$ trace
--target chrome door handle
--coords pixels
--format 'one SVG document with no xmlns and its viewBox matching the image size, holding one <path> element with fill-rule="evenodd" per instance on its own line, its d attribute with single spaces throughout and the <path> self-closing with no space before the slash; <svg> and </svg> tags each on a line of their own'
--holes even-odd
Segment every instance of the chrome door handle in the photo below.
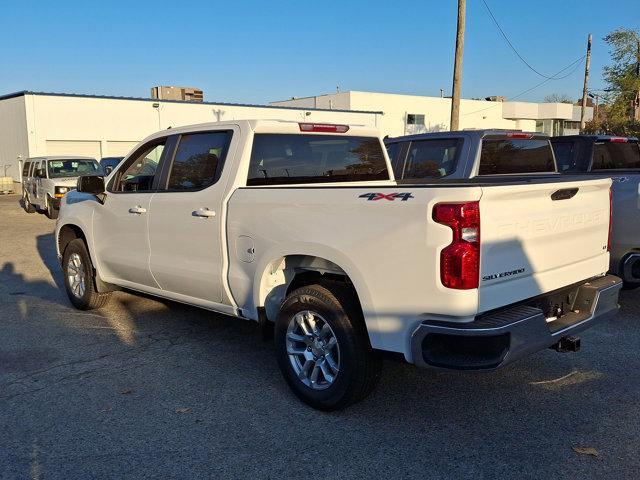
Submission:
<svg viewBox="0 0 640 480">
<path fill-rule="evenodd" d="M 208 218 L 213 217 L 215 217 L 216 213 L 214 210 L 210 210 L 209 208 L 204 207 L 192 212 L 192 216 Z"/>
<path fill-rule="evenodd" d="M 144 207 L 138 205 L 138 206 L 130 208 L 128 211 L 129 213 L 136 214 L 140 214 L 145 213 L 147 212 L 146 208 L 142 208 Z"/>
</svg>

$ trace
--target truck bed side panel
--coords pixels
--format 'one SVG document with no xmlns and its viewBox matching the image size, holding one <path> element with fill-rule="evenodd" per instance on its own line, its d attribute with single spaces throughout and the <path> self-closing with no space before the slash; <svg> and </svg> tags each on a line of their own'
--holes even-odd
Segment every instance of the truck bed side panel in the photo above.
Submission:
<svg viewBox="0 0 640 480">
<path fill-rule="evenodd" d="M 439 283 L 439 250 L 451 240 L 450 228 L 435 223 L 430 219 L 433 204 L 437 201 L 471 201 L 480 199 L 480 189 L 475 187 L 453 188 L 414 188 L 369 186 L 354 188 L 243 188 L 236 191 L 229 202 L 228 227 L 229 255 L 229 283 L 236 303 L 249 315 L 264 301 L 252 286 L 261 284 L 265 271 L 283 255 L 311 255 L 331 261 L 344 270 L 351 279 L 358 293 L 373 347 L 404 353 L 408 348 L 407 330 L 418 324 L 421 314 L 439 314 L 461 317 L 473 316 L 477 308 L 477 290 L 448 290 Z M 408 193 L 412 196 L 403 202 L 401 198 L 372 200 L 360 196 L 372 193 Z M 241 259 L 249 243 L 255 246 L 255 259 L 250 262 Z"/>
</svg>

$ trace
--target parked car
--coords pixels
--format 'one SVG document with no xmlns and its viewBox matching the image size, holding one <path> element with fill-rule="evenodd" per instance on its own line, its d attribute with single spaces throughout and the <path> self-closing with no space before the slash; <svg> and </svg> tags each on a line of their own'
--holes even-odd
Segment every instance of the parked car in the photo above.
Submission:
<svg viewBox="0 0 640 480">
<path fill-rule="evenodd" d="M 102 170 L 95 159 L 87 157 L 57 156 L 28 158 L 23 165 L 23 187 L 22 196 L 24 209 L 30 214 L 36 211 L 44 211 L 49 218 L 55 219 L 58 215 L 60 200 L 68 191 L 76 187 L 77 177 L 81 175 L 102 175 Z"/>
<path fill-rule="evenodd" d="M 530 132 L 495 130 L 471 130 L 467 131 L 437 132 L 384 139 L 393 166 L 395 178 L 400 181 L 430 180 L 439 178 L 456 179 L 465 179 L 480 176 L 527 174 L 552 174 L 556 172 L 552 147 L 547 134 Z"/>
<path fill-rule="evenodd" d="M 638 213 L 640 206 L 640 148 L 637 137 L 619 137 L 599 135 L 578 135 L 572 136 L 555 137 L 551 139 L 560 172 L 573 174 L 580 173 L 591 175 L 610 175 L 613 180 L 612 194 L 613 210 L 610 268 L 612 273 L 623 278 L 626 286 L 635 287 L 640 286 L 640 220 Z"/>
<path fill-rule="evenodd" d="M 435 369 L 492 370 L 550 345 L 562 350 L 578 348 L 575 334 L 616 313 L 620 279 L 605 273 L 608 267 L 609 201 L 610 179 L 591 179 L 556 176 L 536 179 L 514 175 L 505 180 L 397 185 L 378 132 L 368 127 L 258 120 L 204 124 L 162 131 L 143 140 L 108 177 L 79 177 L 77 190 L 65 195 L 56 228 L 56 243 L 68 297 L 77 309 L 102 307 L 113 289 L 127 288 L 257 322 L 266 329 L 275 322 L 276 357 L 283 376 L 297 396 L 315 408 L 338 409 L 365 397 L 375 385 L 380 367 L 380 351 L 394 352 L 416 366 Z"/>
<path fill-rule="evenodd" d="M 124 157 L 103 157 L 100 161 L 100 165 L 105 175 L 110 174 L 117 165 L 121 162 Z"/>
</svg>

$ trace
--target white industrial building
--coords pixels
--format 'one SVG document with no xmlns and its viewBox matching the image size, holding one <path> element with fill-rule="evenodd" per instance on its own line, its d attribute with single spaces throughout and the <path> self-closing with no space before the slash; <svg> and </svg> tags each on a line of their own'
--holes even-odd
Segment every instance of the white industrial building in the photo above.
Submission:
<svg viewBox="0 0 640 480">
<path fill-rule="evenodd" d="M 357 91 L 342 92 L 274 102 L 270 105 L 310 108 L 357 110 L 374 110 L 384 112 L 378 123 L 383 134 L 391 136 L 449 130 L 451 99 L 447 98 Z M 571 104 L 559 103 L 533 103 L 529 102 L 474 100 L 462 99 L 460 106 L 460 129 L 477 129 L 494 128 L 544 132 L 550 135 L 566 135 L 579 133 L 580 107 Z M 593 107 L 587 107 L 585 119 L 590 120 L 593 116 Z"/>
<path fill-rule="evenodd" d="M 335 122 L 376 126 L 382 112 L 341 111 L 279 106 L 177 101 L 152 99 L 45 93 L 24 91 L 0 97 L 0 177 L 5 172 L 16 181 L 21 181 L 22 163 L 26 158 L 49 155 L 70 155 L 89 156 L 98 159 L 109 156 L 125 156 L 135 144 L 150 134 L 166 128 L 215 121 L 241 119 L 271 119 L 314 122 Z"/>
<path fill-rule="evenodd" d="M 153 132 L 171 127 L 214 121 L 241 119 L 270 119 L 367 125 L 377 127 L 383 135 L 396 136 L 449 129 L 450 98 L 443 98 L 353 91 L 288 100 L 267 105 L 249 105 L 209 102 L 177 101 L 173 100 L 47 93 L 24 91 L 0 97 L 0 177 L 4 172 L 16 181 L 20 181 L 22 163 L 29 157 L 52 155 L 78 155 L 99 158 L 126 155 L 135 144 Z M 580 109 L 572 104 L 469 100 L 462 99 L 460 122 L 462 129 L 502 128 L 544 132 L 554 135 L 578 133 Z M 592 108 L 588 107 L 586 118 L 592 119 Z"/>
</svg>

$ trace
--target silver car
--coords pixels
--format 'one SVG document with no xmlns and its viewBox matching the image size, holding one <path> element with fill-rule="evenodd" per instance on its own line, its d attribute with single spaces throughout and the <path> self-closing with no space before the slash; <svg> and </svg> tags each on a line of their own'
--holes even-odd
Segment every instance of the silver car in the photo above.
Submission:
<svg viewBox="0 0 640 480">
<path fill-rule="evenodd" d="M 57 218 L 60 205 L 60 200 L 66 192 L 76 187 L 77 177 L 84 175 L 102 175 L 102 170 L 95 158 L 71 156 L 50 156 L 44 157 L 28 158 L 23 165 L 23 185 L 22 194 L 24 210 L 30 213 L 37 211 L 46 213 L 48 217 L 53 219 Z"/>
</svg>

